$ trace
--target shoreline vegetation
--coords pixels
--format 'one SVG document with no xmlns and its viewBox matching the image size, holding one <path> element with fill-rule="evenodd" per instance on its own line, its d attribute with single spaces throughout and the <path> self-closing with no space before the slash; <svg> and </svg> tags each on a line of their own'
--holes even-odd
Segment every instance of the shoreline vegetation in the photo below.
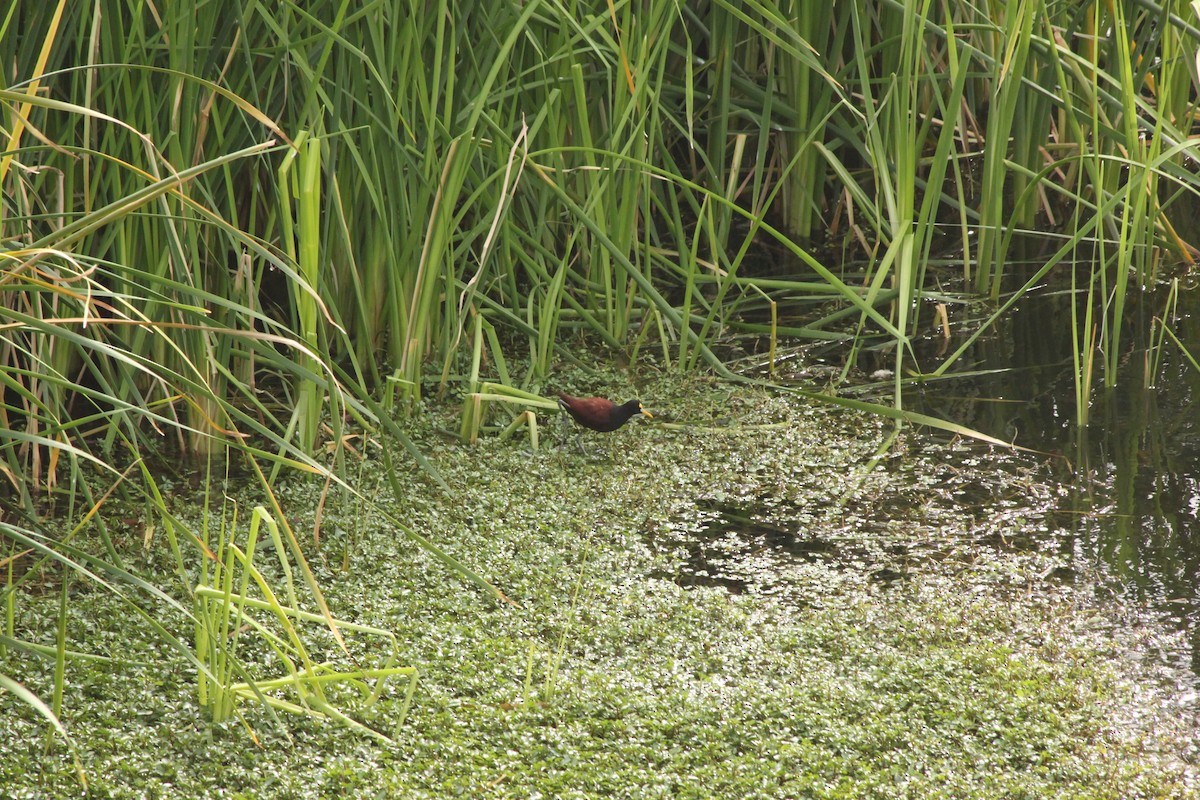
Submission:
<svg viewBox="0 0 1200 800">
<path fill-rule="evenodd" d="M 1073 3 L 488 1 L 57 3 L 9 2 L 0 25 L 0 795 L 367 797 L 1184 797 L 1197 794 L 1195 674 L 1172 661 L 1196 645 L 1170 633 L 1104 570 L 1132 566 L 1197 631 L 1193 419 L 1200 383 L 1195 278 L 1200 200 L 1197 0 Z M 1161 535 L 1125 526 L 1103 560 L 1059 504 L 1063 492 L 1032 454 L 1010 453 L 1016 411 L 1051 408 L 1081 495 L 1115 488 L 1102 523 L 1141 518 L 1130 498 L 1152 496 Z M 594 444 L 611 455 L 596 462 L 559 448 L 551 389 L 643 400 L 652 414 Z M 1105 427 L 1117 477 L 1086 469 L 1088 432 Z"/>
<path fill-rule="evenodd" d="M 416 470 L 405 476 L 408 496 L 385 500 L 438 545 L 498 586 L 512 603 L 491 600 L 354 502 L 328 501 L 319 548 L 303 543 L 336 617 L 390 630 L 421 677 L 403 725 L 404 692 L 392 687 L 370 708 L 348 687 L 331 695 L 352 717 L 395 738 L 390 745 L 345 728 L 285 714 L 280 728 L 253 702 L 241 708 L 259 747 L 238 719 L 206 725 L 189 689 L 195 672 L 131 629 L 124 604 L 76 579 L 68 624 L 71 639 L 114 662 L 71 662 L 61 719 L 78 736 L 92 797 L 707 797 L 1184 798 L 1197 791 L 1195 695 L 1163 654 L 1180 650 L 1180 641 L 1116 597 L 1098 598 L 1094 576 L 1051 522 L 1056 488 L 1032 457 L 908 433 L 879 465 L 870 466 L 887 427 L 875 418 L 718 383 L 648 378 L 638 388 L 658 421 L 606 436 L 611 457 L 584 458 L 552 425 L 540 450 L 487 435 L 474 447 L 450 441 L 433 424 L 448 408 L 430 408 L 407 428 L 451 488 L 447 492 Z M 35 714 L 10 696 L 0 701 L 0 784 L 12 798 L 79 795 L 71 760 Z M 728 508 L 752 508 L 757 520 L 814 545 L 808 557 L 772 555 L 770 545 L 738 552 L 738 534 L 709 540 L 709 556 L 746 580 L 739 590 L 682 585 L 689 549 Z M 49 588 L 18 606 L 18 633 L 50 646 L 59 599 Z M 294 521 L 311 531 L 320 485 L 289 478 L 278 489 L 286 507 L 312 509 Z M 307 630 L 309 652 L 353 668 L 320 624 Z M 357 468 L 364 494 L 389 492 L 371 447 Z M 363 665 L 378 657 L 378 642 L 346 632 L 348 650 Z M 143 554 L 137 570 L 167 579 L 169 562 L 157 545 Z M 249 639 L 238 654 L 252 673 L 271 660 L 269 649 Z M 29 688 L 48 692 L 54 663 L 28 673 Z M 199 514 L 196 496 L 180 486 L 178 514 Z"/>
</svg>

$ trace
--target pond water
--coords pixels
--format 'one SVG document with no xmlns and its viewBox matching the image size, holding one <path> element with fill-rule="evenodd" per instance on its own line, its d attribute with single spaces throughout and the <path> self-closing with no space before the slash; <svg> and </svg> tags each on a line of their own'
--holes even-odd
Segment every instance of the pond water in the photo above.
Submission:
<svg viewBox="0 0 1200 800">
<path fill-rule="evenodd" d="M 988 467 L 1011 470 L 1038 459 L 1053 470 L 1063 489 L 1047 508 L 1043 498 L 1036 511 L 1044 516 L 1043 529 L 1078 567 L 1099 573 L 1106 589 L 1130 598 L 1184 634 L 1190 646 L 1169 660 L 1185 663 L 1200 677 L 1200 429 L 1195 403 L 1200 394 L 1200 372 L 1170 339 L 1152 340 L 1155 320 L 1164 317 L 1169 293 L 1131 288 L 1123 321 L 1118 386 L 1105 390 L 1097 353 L 1088 424 L 1078 425 L 1071 323 L 1073 304 L 1081 319 L 1087 297 L 1066 287 L 1041 286 L 981 337 L 955 365 L 956 374 L 906 390 L 905 408 L 945 419 L 1046 455 L 1009 460 L 990 458 Z M 864 561 L 863 541 L 806 543 L 754 506 L 710 509 L 709 519 L 690 535 L 687 563 L 677 579 L 686 584 L 721 586 L 732 592 L 767 590 L 798 563 Z M 951 340 L 933 334 L 914 344 L 923 369 L 930 372 L 992 309 L 966 304 L 950 308 Z M 1181 287 L 1168 324 L 1192 355 L 1200 353 L 1200 294 Z M 808 389 L 821 380 L 820 368 L 839 372 L 849 353 L 835 344 L 807 347 L 800 358 L 809 363 L 790 377 Z M 894 581 L 914 554 L 889 552 L 895 542 L 864 556 L 873 581 Z M 868 349 L 857 355 L 858 374 L 867 379 L 876 368 L 892 366 L 894 355 L 878 356 Z M 1025 546 L 1031 531 L 1014 529 L 1009 546 Z M 988 497 L 979 498 L 981 513 L 987 513 Z M 941 431 L 929 431 L 926 438 L 946 437 Z M 759 341 L 746 350 L 766 350 Z M 1015 265 L 1012 278 L 1023 282 Z M 960 501 L 973 502 L 959 490 Z"/>
<path fill-rule="evenodd" d="M 961 369 L 994 372 L 945 382 L 913 394 L 915 409 L 959 422 L 1018 445 L 1062 456 L 1055 461 L 1066 492 L 1055 516 L 1079 558 L 1102 567 L 1114 590 L 1128 593 L 1157 610 L 1190 639 L 1191 670 L 1200 676 L 1200 429 L 1196 417 L 1200 373 L 1170 340 L 1157 350 L 1151 338 L 1152 320 L 1162 317 L 1167 301 L 1166 291 L 1133 293 L 1125 316 L 1118 386 L 1109 390 L 1099 386 L 1091 392 L 1088 424 L 1078 425 L 1070 326 L 1071 304 L 1084 302 L 1064 289 L 1028 296 L 992 335 L 981 339 Z M 1179 291 L 1179 303 L 1169 323 L 1176 336 L 1194 355 L 1200 344 L 1197 316 L 1200 301 L 1195 292 Z"/>
</svg>

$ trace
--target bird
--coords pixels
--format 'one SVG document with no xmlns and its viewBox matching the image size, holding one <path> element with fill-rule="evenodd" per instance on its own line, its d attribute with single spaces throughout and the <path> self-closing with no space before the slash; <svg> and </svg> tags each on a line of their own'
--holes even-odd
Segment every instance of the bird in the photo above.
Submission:
<svg viewBox="0 0 1200 800">
<path fill-rule="evenodd" d="M 630 418 L 639 413 L 653 419 L 652 414 L 644 408 L 640 400 L 630 400 L 620 405 L 601 397 L 576 397 L 560 391 L 556 391 L 559 406 L 566 411 L 581 427 L 600 432 L 612 432 L 624 425 Z M 581 450 L 583 450 L 581 439 L 577 439 Z"/>
</svg>

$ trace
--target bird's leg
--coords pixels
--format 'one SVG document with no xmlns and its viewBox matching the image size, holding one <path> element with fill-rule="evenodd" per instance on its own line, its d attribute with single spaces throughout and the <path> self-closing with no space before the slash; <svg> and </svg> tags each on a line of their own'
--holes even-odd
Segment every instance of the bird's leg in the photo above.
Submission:
<svg viewBox="0 0 1200 800">
<path fill-rule="evenodd" d="M 568 419 L 565 410 L 560 413 L 559 420 L 560 436 L 565 436 L 569 435 L 568 430 L 571 424 Z M 559 446 L 561 446 L 561 439 Z"/>
</svg>

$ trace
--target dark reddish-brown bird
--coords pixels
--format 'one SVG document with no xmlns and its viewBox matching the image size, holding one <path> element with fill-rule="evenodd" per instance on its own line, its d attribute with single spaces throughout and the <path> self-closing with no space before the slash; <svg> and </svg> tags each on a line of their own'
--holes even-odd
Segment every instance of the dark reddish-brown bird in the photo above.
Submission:
<svg viewBox="0 0 1200 800">
<path fill-rule="evenodd" d="M 559 405 L 582 427 L 601 432 L 609 432 L 617 430 L 636 414 L 642 414 L 649 418 L 653 418 L 652 414 L 646 411 L 639 400 L 630 400 L 620 405 L 602 397 L 590 397 L 586 398 L 576 397 L 557 391 Z"/>
</svg>

